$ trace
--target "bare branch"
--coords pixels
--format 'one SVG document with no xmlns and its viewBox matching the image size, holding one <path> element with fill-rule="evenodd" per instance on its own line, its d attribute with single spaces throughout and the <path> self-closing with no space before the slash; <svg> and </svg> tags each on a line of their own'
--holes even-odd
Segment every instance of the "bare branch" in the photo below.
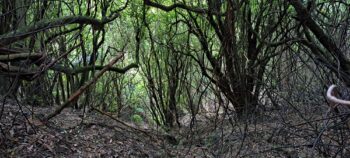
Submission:
<svg viewBox="0 0 350 158">
<path fill-rule="evenodd" d="M 153 2 L 150 0 L 144 0 L 144 4 L 150 6 L 160 9 L 167 12 L 171 11 L 177 8 L 179 8 L 187 10 L 193 12 L 202 14 L 206 14 L 210 11 L 203 8 L 191 7 L 186 5 L 182 3 L 176 3 L 169 6 L 167 6 L 157 3 Z M 215 13 L 215 14 L 219 14 L 220 15 L 219 13 Z"/>
<path fill-rule="evenodd" d="M 33 60 L 41 58 L 44 55 L 41 53 L 20 53 L 16 54 L 12 54 L 4 55 L 0 55 L 0 61 L 13 61 L 20 60 L 29 59 Z"/>
<path fill-rule="evenodd" d="M 82 67 L 74 69 L 70 69 L 63 66 L 57 65 L 50 67 L 51 71 L 52 70 L 64 73 L 73 75 L 75 74 L 82 73 L 88 71 L 97 70 L 101 70 L 105 67 L 100 65 Z M 138 68 L 138 65 L 134 63 L 131 64 L 123 68 L 113 67 L 108 68 L 107 71 L 110 71 L 120 73 L 125 73 L 129 70 L 133 68 Z"/>
<path fill-rule="evenodd" d="M 303 5 L 300 0 L 288 0 L 291 5 L 293 6 L 297 13 L 298 20 L 305 26 L 309 28 L 320 42 L 329 52 L 334 53 L 334 54 L 340 62 L 341 67 L 344 71 L 348 72 L 350 69 L 350 63 L 346 56 L 343 53 L 338 47 L 332 38 L 325 32 L 323 30 L 316 22 L 312 17 L 308 10 Z"/>
<path fill-rule="evenodd" d="M 97 80 L 110 68 L 119 60 L 124 56 L 124 54 L 120 54 L 112 59 L 101 71 L 97 73 L 93 79 L 81 87 L 70 96 L 66 102 L 57 108 L 56 108 L 54 112 L 50 113 L 44 120 L 45 122 L 59 114 L 62 110 L 72 104 L 70 104 L 70 103 L 79 98 L 82 93 L 86 90 L 87 90 L 87 88 L 96 83 Z"/>
<path fill-rule="evenodd" d="M 26 68 L 15 66 L 10 65 L 0 62 L 0 75 L 4 74 L 5 75 L 15 76 L 18 75 L 22 75 L 26 76 L 27 75 L 31 75 L 35 74 L 35 71 L 28 71 Z"/>
<path fill-rule="evenodd" d="M 336 86 L 337 85 L 332 85 L 328 88 L 327 93 L 327 99 L 332 102 L 336 103 L 350 106 L 350 101 L 339 99 L 334 96 L 334 89 Z"/>
<path fill-rule="evenodd" d="M 92 25 L 94 29 L 100 29 L 107 23 L 119 17 L 119 14 L 115 13 L 114 15 L 109 18 L 103 19 L 104 20 L 95 19 L 90 17 L 82 16 L 68 16 L 66 17 L 49 20 L 43 20 L 36 23 L 30 26 L 23 27 L 19 29 L 9 33 L 0 36 L 0 47 L 2 47 L 10 44 L 23 39 L 39 32 L 41 32 L 50 29 L 71 24 L 83 24 Z"/>
</svg>

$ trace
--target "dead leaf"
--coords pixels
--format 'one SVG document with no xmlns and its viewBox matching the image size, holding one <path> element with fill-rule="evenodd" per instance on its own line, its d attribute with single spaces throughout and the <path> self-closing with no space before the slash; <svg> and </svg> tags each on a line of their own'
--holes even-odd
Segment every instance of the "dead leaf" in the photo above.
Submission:
<svg viewBox="0 0 350 158">
<path fill-rule="evenodd" d="M 30 124 L 34 125 L 35 126 L 42 126 L 45 124 L 43 122 L 38 119 L 34 118 L 29 118 L 28 120 Z"/>
</svg>

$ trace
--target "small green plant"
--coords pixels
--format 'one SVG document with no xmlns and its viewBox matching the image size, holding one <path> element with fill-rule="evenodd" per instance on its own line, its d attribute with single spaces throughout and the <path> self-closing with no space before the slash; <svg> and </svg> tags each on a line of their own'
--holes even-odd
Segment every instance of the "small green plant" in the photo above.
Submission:
<svg viewBox="0 0 350 158">
<path fill-rule="evenodd" d="M 135 111 L 137 114 L 144 113 L 144 109 L 142 108 L 137 107 L 135 110 Z"/>
<path fill-rule="evenodd" d="M 135 115 L 132 115 L 131 119 L 134 123 L 139 124 L 143 122 L 143 118 L 139 115 L 137 114 L 133 114 Z"/>
<path fill-rule="evenodd" d="M 115 106 L 108 106 L 108 111 L 110 112 L 114 112 L 112 113 L 117 112 L 117 107 Z"/>
</svg>

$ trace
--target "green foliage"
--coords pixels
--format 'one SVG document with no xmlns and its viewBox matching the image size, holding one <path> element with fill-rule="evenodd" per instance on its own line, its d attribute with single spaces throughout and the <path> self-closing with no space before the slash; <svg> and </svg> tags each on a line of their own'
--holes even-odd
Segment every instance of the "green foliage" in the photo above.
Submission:
<svg viewBox="0 0 350 158">
<path fill-rule="evenodd" d="M 134 123 L 139 124 L 143 122 L 143 118 L 139 115 L 137 114 L 135 114 L 131 116 L 131 119 Z"/>
<path fill-rule="evenodd" d="M 117 112 L 117 106 L 108 106 L 108 111 L 111 112 Z M 114 103 L 114 105 L 115 105 L 115 104 Z"/>
<path fill-rule="evenodd" d="M 136 113 L 140 114 L 145 112 L 143 108 L 137 107 L 135 110 Z"/>
</svg>

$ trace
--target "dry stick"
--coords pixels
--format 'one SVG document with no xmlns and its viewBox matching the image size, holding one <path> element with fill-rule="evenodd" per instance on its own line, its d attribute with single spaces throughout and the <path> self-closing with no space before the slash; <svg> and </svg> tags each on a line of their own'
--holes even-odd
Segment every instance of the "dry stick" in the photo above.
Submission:
<svg viewBox="0 0 350 158">
<path fill-rule="evenodd" d="M 122 53 L 121 55 L 117 56 L 110 61 L 108 65 L 105 66 L 101 71 L 97 73 L 93 79 L 81 87 L 71 95 L 67 101 L 59 107 L 52 113 L 47 116 L 44 120 L 46 122 L 50 119 L 54 117 L 60 113 L 61 113 L 62 110 L 70 105 L 70 103 L 76 99 L 78 99 L 81 94 L 89 87 L 93 84 L 109 69 L 120 59 L 124 56 L 123 55 Z"/>
<path fill-rule="evenodd" d="M 101 114 L 106 116 L 125 126 L 132 129 L 143 133 L 150 137 L 152 137 L 152 135 L 150 135 L 150 132 L 148 132 L 142 129 L 135 127 L 132 126 L 127 124 L 126 123 L 122 121 L 117 118 L 116 118 L 109 114 L 98 109 L 94 107 L 92 107 L 92 109 L 100 113 Z"/>
<path fill-rule="evenodd" d="M 140 128 L 139 128 L 129 125 L 121 120 L 107 113 L 100 110 L 95 107 L 92 107 L 93 110 L 100 113 L 100 114 L 104 115 L 121 124 L 126 127 L 131 129 L 142 133 L 149 137 L 151 139 L 155 139 L 154 137 L 155 135 L 158 141 L 160 138 L 164 138 L 168 135 L 166 135 L 155 133 L 151 131 L 147 131 Z M 127 128 L 122 128 L 125 129 Z"/>
</svg>

